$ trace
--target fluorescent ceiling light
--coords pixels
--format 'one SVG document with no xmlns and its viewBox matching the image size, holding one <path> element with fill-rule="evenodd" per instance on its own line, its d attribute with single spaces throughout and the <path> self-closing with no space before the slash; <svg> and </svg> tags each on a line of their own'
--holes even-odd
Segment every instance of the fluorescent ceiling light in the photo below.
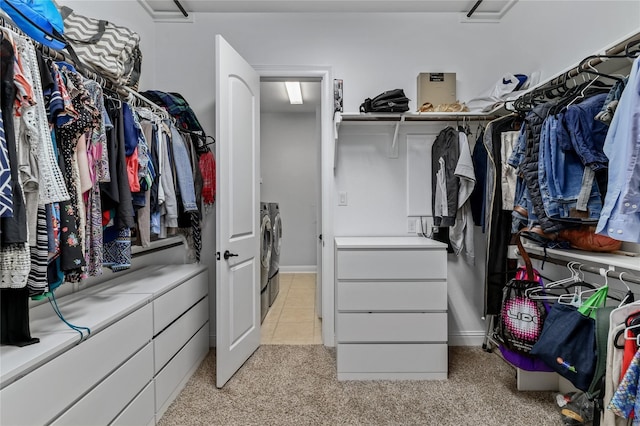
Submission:
<svg viewBox="0 0 640 426">
<path fill-rule="evenodd" d="M 303 100 L 301 90 L 300 82 L 296 81 L 286 81 L 285 84 L 288 96 L 291 104 L 303 104 Z"/>
</svg>

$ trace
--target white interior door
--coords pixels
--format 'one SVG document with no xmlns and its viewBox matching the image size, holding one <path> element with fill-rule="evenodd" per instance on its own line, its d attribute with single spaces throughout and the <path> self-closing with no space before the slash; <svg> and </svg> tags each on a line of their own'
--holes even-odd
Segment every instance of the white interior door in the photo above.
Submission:
<svg viewBox="0 0 640 426">
<path fill-rule="evenodd" d="M 259 188 L 260 130 L 259 126 L 260 86 L 259 75 L 220 35 L 216 35 L 216 157 L 217 161 L 216 246 L 220 257 L 216 270 L 216 387 L 222 387 L 260 345 L 260 269 L 259 246 Z"/>
</svg>

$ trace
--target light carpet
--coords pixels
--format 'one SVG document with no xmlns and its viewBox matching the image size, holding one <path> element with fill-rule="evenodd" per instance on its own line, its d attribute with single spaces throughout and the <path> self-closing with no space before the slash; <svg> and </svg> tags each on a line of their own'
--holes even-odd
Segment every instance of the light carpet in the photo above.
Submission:
<svg viewBox="0 0 640 426">
<path fill-rule="evenodd" d="M 479 348 L 463 347 L 449 347 L 449 380 L 431 381 L 337 381 L 335 349 L 317 345 L 298 346 L 262 345 L 222 389 L 215 388 L 215 350 L 211 351 L 183 390 L 159 421 L 162 426 L 185 425 L 435 425 L 440 426 L 457 425 L 516 425 L 529 426 L 562 425 L 561 418 L 553 400 L 552 392 L 523 392 L 516 390 L 516 371 L 495 354 L 486 353 Z"/>
</svg>

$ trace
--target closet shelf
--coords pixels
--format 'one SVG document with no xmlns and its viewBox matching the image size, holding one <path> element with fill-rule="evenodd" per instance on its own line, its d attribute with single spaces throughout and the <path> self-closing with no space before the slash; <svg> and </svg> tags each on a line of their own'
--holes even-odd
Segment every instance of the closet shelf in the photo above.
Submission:
<svg viewBox="0 0 640 426">
<path fill-rule="evenodd" d="M 568 250 L 552 249 L 547 248 L 546 251 L 546 256 L 550 258 L 557 259 L 568 262 L 575 261 L 588 265 L 618 270 L 618 269 L 638 272 L 634 275 L 640 275 L 640 254 L 636 253 L 632 253 L 628 256 L 624 254 L 608 253 L 601 253 L 572 249 Z M 528 253 L 534 253 L 545 257 L 545 249 L 535 245 L 525 244 L 525 248 Z"/>
<path fill-rule="evenodd" d="M 341 114 L 341 120 L 343 124 L 350 122 L 409 122 L 440 121 L 471 120 L 477 121 L 482 120 L 490 121 L 496 118 L 500 115 L 493 111 L 488 113 L 474 112 L 453 112 L 401 113 L 345 113 Z"/>
</svg>

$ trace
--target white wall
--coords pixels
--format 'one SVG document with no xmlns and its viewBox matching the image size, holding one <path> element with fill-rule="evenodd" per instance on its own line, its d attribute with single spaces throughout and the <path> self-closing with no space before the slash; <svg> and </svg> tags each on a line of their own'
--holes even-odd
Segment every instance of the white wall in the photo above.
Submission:
<svg viewBox="0 0 640 426">
<path fill-rule="evenodd" d="M 305 270 L 315 270 L 317 259 L 317 240 L 316 233 L 318 206 L 320 194 L 318 192 L 320 175 L 319 144 L 319 130 L 316 126 L 316 113 L 277 113 L 261 113 L 261 201 L 279 203 L 283 226 L 282 251 L 280 261 L 280 269 Z"/>
<path fill-rule="evenodd" d="M 318 13 L 314 14 L 248 13 L 194 14 L 194 24 L 157 23 L 157 52 L 157 86 L 178 91 L 187 97 L 198 113 L 207 131 L 212 132 L 214 124 L 214 34 L 221 34 L 253 65 L 328 65 L 333 67 L 333 76 L 344 80 L 344 111 L 356 111 L 363 99 L 392 88 L 404 88 L 410 98 L 415 99 L 417 73 L 427 71 L 456 71 L 458 79 L 458 98 L 468 100 L 490 87 L 506 72 L 529 72 L 540 69 L 543 78 L 570 65 L 601 47 L 638 28 L 640 21 L 638 1 L 523 1 L 517 3 L 499 24 L 461 24 L 459 14 L 385 13 Z"/>
</svg>

